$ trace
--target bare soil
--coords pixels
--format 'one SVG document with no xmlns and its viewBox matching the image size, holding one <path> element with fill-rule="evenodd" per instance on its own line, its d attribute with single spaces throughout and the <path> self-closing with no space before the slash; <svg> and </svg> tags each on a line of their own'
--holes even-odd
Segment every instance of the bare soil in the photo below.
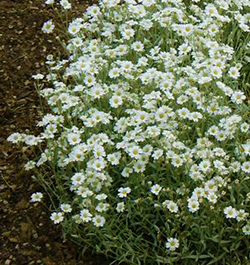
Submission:
<svg viewBox="0 0 250 265">
<path fill-rule="evenodd" d="M 55 226 L 49 218 L 49 214 L 46 207 L 41 204 L 37 206 L 30 202 L 30 197 L 33 192 L 41 191 L 41 187 L 32 180 L 32 173 L 23 169 L 27 159 L 26 155 L 33 157 L 30 154 L 6 141 L 7 137 L 14 132 L 21 132 L 37 134 L 39 129 L 36 125 L 39 119 L 40 107 L 39 99 L 31 75 L 39 73 L 46 73 L 44 62 L 47 55 L 51 53 L 57 57 L 60 47 L 56 40 L 54 35 L 46 35 L 41 30 L 42 24 L 50 18 L 57 19 L 52 8 L 43 4 L 44 0 L 0 0 L 0 100 L 0 221 L 0 264 L 6 265 L 11 264 L 21 265 L 25 264 L 66 265 L 83 264 L 87 265 L 110 264 L 104 257 L 88 254 L 79 260 L 79 248 L 71 242 L 63 242 L 61 235 L 60 226 Z M 71 0 L 72 6 L 71 17 L 82 12 L 90 3 L 83 0 Z"/>
</svg>

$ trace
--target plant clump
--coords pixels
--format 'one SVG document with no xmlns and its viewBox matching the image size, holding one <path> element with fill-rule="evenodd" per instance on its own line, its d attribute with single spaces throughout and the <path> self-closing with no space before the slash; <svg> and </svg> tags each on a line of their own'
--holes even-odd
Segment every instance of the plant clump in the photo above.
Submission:
<svg viewBox="0 0 250 265">
<path fill-rule="evenodd" d="M 26 169 L 37 170 L 37 178 L 51 198 L 52 220 L 56 224 L 61 224 L 65 234 L 80 244 L 87 243 L 97 251 L 129 264 L 188 264 L 211 264 L 219 261 L 229 264 L 242 262 L 248 259 L 250 227 L 249 207 L 250 193 L 250 174 L 249 107 L 247 99 L 248 64 L 250 48 L 249 28 L 250 16 L 250 1 L 230 0 L 202 1 L 160 0 L 101 0 L 98 4 L 90 6 L 82 16 L 71 21 L 67 27 L 68 40 L 65 46 L 69 58 L 55 61 L 51 55 L 47 59 L 50 71 L 47 76 L 35 75 L 38 85 L 41 78 L 51 82 L 51 88 L 41 88 L 40 95 L 47 101 L 52 113 L 46 113 L 38 124 L 44 131 L 37 136 L 14 133 L 7 139 L 15 143 L 23 143 L 29 146 L 38 146 L 42 152 L 39 159 L 26 162 Z M 55 30 L 53 21 L 49 20 L 43 26 L 43 31 L 49 33 Z M 59 2 L 65 10 L 71 7 L 69 2 L 65 0 Z M 32 197 L 33 201 L 39 201 L 42 197 L 40 193 Z M 47 4 L 54 5 L 54 1 L 47 0 Z"/>
</svg>

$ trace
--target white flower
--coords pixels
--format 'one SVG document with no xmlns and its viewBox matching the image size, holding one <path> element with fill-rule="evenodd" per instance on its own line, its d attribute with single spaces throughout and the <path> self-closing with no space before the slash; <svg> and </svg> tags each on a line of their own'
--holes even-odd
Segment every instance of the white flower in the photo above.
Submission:
<svg viewBox="0 0 250 265">
<path fill-rule="evenodd" d="M 71 180 L 72 178 L 72 184 L 74 185 L 78 185 L 82 184 L 85 178 L 86 177 L 82 174 L 84 173 L 76 173 L 72 176 Z"/>
<path fill-rule="evenodd" d="M 231 96 L 232 103 L 233 102 L 237 104 L 241 104 L 243 101 L 244 99 L 245 101 L 246 97 L 242 91 L 235 91 Z"/>
<path fill-rule="evenodd" d="M 204 160 L 200 162 L 199 167 L 200 170 L 205 173 L 209 172 L 211 169 L 211 164 L 209 160 Z"/>
<path fill-rule="evenodd" d="M 46 133 L 47 131 L 50 136 L 51 134 L 53 138 L 53 134 L 57 132 L 57 128 L 56 124 L 48 124 L 46 127 Z"/>
<path fill-rule="evenodd" d="M 87 74 L 84 80 L 84 83 L 89 87 L 95 85 L 96 83 L 95 77 L 93 75 Z"/>
<path fill-rule="evenodd" d="M 97 215 L 96 216 L 92 218 L 92 220 L 94 224 L 96 227 L 100 227 L 104 226 L 105 222 L 105 218 L 103 216 Z"/>
<path fill-rule="evenodd" d="M 242 171 L 246 173 L 250 173 L 250 162 L 244 162 L 241 166 Z"/>
<path fill-rule="evenodd" d="M 116 209 L 117 213 L 118 211 L 119 213 L 124 211 L 125 207 L 124 202 L 120 202 L 122 203 L 118 203 Z"/>
<path fill-rule="evenodd" d="M 211 73 L 213 77 L 217 78 L 221 78 L 222 76 L 222 71 L 219 67 L 215 66 L 214 65 L 211 69 Z"/>
<path fill-rule="evenodd" d="M 214 17 L 218 16 L 218 12 L 215 6 L 216 5 L 211 4 L 207 4 L 206 8 L 205 9 L 206 14 L 209 16 Z"/>
<path fill-rule="evenodd" d="M 32 78 L 36 80 L 40 80 L 44 78 L 44 75 L 42 74 L 35 74 L 37 75 L 32 75 Z"/>
<path fill-rule="evenodd" d="M 96 195 L 95 199 L 96 198 L 98 200 L 105 200 L 107 197 L 107 195 L 103 193 Z"/>
<path fill-rule="evenodd" d="M 66 0 L 61 0 L 60 3 L 61 6 L 65 9 L 70 9 L 71 8 L 71 4 Z"/>
<path fill-rule="evenodd" d="M 203 180 L 204 179 L 204 175 L 198 171 L 190 171 L 189 175 L 194 181 Z"/>
<path fill-rule="evenodd" d="M 182 95 L 177 98 L 177 103 L 181 105 L 188 101 L 188 97 L 186 95 Z"/>
<path fill-rule="evenodd" d="M 193 113 L 189 113 L 188 118 L 193 121 L 196 122 L 198 122 L 200 118 L 201 120 L 203 116 L 200 112 L 191 112 Z"/>
<path fill-rule="evenodd" d="M 109 204 L 101 202 L 96 206 L 96 208 L 95 209 L 99 212 L 104 212 L 102 211 L 106 212 L 108 210 Z"/>
<path fill-rule="evenodd" d="M 231 164 L 230 168 L 235 174 L 235 172 L 239 172 L 240 168 L 241 170 L 241 166 L 240 162 L 236 161 L 232 163 Z"/>
<path fill-rule="evenodd" d="M 179 109 L 177 112 L 180 117 L 180 118 L 184 119 L 188 118 L 189 114 L 189 110 L 186 108 L 181 108 L 183 109 Z"/>
<path fill-rule="evenodd" d="M 82 150 L 76 146 L 69 155 L 69 159 L 72 161 L 83 161 L 84 159 L 84 154 Z"/>
<path fill-rule="evenodd" d="M 219 27 L 215 24 L 211 24 L 208 29 L 208 30 L 211 35 L 212 36 L 213 36 L 217 33 L 219 32 Z"/>
<path fill-rule="evenodd" d="M 217 202 L 217 198 L 218 198 L 216 194 L 209 192 L 207 196 L 206 194 L 206 197 L 210 202 L 215 203 Z"/>
<path fill-rule="evenodd" d="M 77 47 L 81 47 L 83 44 L 83 42 L 81 38 L 79 37 L 74 37 L 76 38 L 72 39 L 72 43 Z"/>
<path fill-rule="evenodd" d="M 113 96 L 109 99 L 109 103 L 112 108 L 116 108 L 123 104 L 123 101 L 121 97 L 119 96 L 113 95 L 115 96 Z"/>
<path fill-rule="evenodd" d="M 53 224 L 58 224 L 62 222 L 64 218 L 63 213 L 61 212 L 55 212 L 51 214 L 50 219 L 55 223 Z"/>
<path fill-rule="evenodd" d="M 242 123 L 240 127 L 242 133 L 243 132 L 245 132 L 243 133 L 248 132 L 249 128 L 249 124 L 245 122 L 243 123 Z"/>
<path fill-rule="evenodd" d="M 148 62 L 147 64 L 148 60 L 146 57 L 140 57 L 137 62 L 137 67 L 146 66 L 147 66 Z"/>
<path fill-rule="evenodd" d="M 43 194 L 40 192 L 35 192 L 37 193 L 33 193 L 31 196 L 31 202 L 40 202 L 43 197 Z"/>
<path fill-rule="evenodd" d="M 156 184 L 152 186 L 150 190 L 153 194 L 158 195 L 161 190 L 162 190 L 162 187 L 160 185 Z"/>
<path fill-rule="evenodd" d="M 36 145 L 40 142 L 40 138 L 33 135 L 26 135 L 25 139 L 24 140 L 26 144 L 30 146 L 35 145 Z"/>
<path fill-rule="evenodd" d="M 218 188 L 214 180 L 212 179 L 210 180 L 209 180 L 205 183 L 205 187 L 204 188 L 206 192 L 213 193 L 217 191 L 218 189 Z"/>
<path fill-rule="evenodd" d="M 179 53 L 180 55 L 184 55 L 188 53 L 190 50 L 191 52 L 191 47 L 187 44 L 189 43 L 184 43 L 178 47 Z"/>
<path fill-rule="evenodd" d="M 86 14 L 91 16 L 94 17 L 100 14 L 101 12 L 100 13 L 100 9 L 97 5 L 93 5 L 89 7 L 88 6 L 86 13 Z"/>
<path fill-rule="evenodd" d="M 113 165 L 118 165 L 119 163 L 119 161 L 121 157 L 121 153 L 119 152 L 114 152 L 116 153 L 110 154 L 107 156 L 107 160 Z"/>
<path fill-rule="evenodd" d="M 229 76 L 235 79 L 237 79 L 240 75 L 240 73 L 237 67 L 231 67 L 228 72 Z"/>
<path fill-rule="evenodd" d="M 224 141 L 227 137 L 227 132 L 222 130 L 218 130 L 215 135 L 215 138 L 219 141 Z"/>
<path fill-rule="evenodd" d="M 94 144 L 93 149 L 93 153 L 95 158 L 99 158 L 107 156 L 106 155 L 106 154 L 105 150 L 103 146 L 99 144 Z"/>
<path fill-rule="evenodd" d="M 9 141 L 16 144 L 17 143 L 23 139 L 23 138 L 22 134 L 18 133 L 14 133 L 10 135 L 7 139 L 7 141 Z"/>
<path fill-rule="evenodd" d="M 189 211 L 193 213 L 197 211 L 199 208 L 199 203 L 197 199 L 196 198 L 192 198 L 188 200 L 188 207 Z"/>
<path fill-rule="evenodd" d="M 242 144 L 243 150 L 244 148 L 244 153 L 248 155 L 250 155 L 250 142 L 249 142 L 245 144 Z"/>
<path fill-rule="evenodd" d="M 198 187 L 196 188 L 195 188 L 192 194 L 192 195 L 193 198 L 197 198 L 197 200 L 203 197 L 205 193 L 204 189 L 199 187 Z"/>
<path fill-rule="evenodd" d="M 171 163 L 173 166 L 178 168 L 179 167 L 183 165 L 184 161 L 179 155 L 174 154 L 173 159 L 172 157 Z"/>
<path fill-rule="evenodd" d="M 45 3 L 46 4 L 50 5 L 53 4 L 54 4 L 54 0 L 46 0 Z"/>
<path fill-rule="evenodd" d="M 81 224 L 82 222 L 82 221 L 79 214 L 74 215 L 72 217 L 72 221 L 73 219 L 76 224 Z"/>
<path fill-rule="evenodd" d="M 126 73 L 128 73 L 132 71 L 133 67 L 133 63 L 130 61 L 123 61 L 119 62 L 119 63 L 121 67 L 121 70 Z"/>
<path fill-rule="evenodd" d="M 171 201 L 167 201 L 167 204 L 166 204 L 169 211 L 173 213 L 177 213 L 178 211 L 178 206 L 175 202 Z"/>
<path fill-rule="evenodd" d="M 144 163 L 140 162 L 141 161 L 137 161 L 134 165 L 133 167 L 134 171 L 138 173 L 139 172 L 144 172 L 146 168 Z"/>
<path fill-rule="evenodd" d="M 121 33 L 121 34 L 125 40 L 128 40 L 134 36 L 135 32 L 132 28 L 126 28 L 128 29 L 124 29 Z"/>
<path fill-rule="evenodd" d="M 116 78 L 120 76 L 120 69 L 118 68 L 114 68 L 110 70 L 109 73 L 109 77 L 113 79 L 114 78 Z"/>
<path fill-rule="evenodd" d="M 78 23 L 73 23 L 75 22 L 71 23 L 70 23 L 68 28 L 68 32 L 73 35 L 77 34 L 79 32 L 80 28 L 80 24 Z"/>
<path fill-rule="evenodd" d="M 138 121 L 138 124 L 142 124 L 147 122 L 149 118 L 149 116 L 147 112 L 142 111 L 138 111 L 135 116 L 135 118 L 134 118 L 137 123 Z"/>
<path fill-rule="evenodd" d="M 246 220 L 249 215 L 250 214 L 244 211 L 246 210 L 240 209 L 238 212 L 237 219 L 236 217 L 237 221 L 241 221 Z"/>
<path fill-rule="evenodd" d="M 139 42 L 141 41 L 137 41 L 135 42 L 131 45 L 131 47 L 132 49 L 137 52 L 140 52 L 144 50 L 144 46 L 143 43 Z"/>
<path fill-rule="evenodd" d="M 122 56 L 127 54 L 128 50 L 128 46 L 124 45 L 119 45 L 115 50 L 118 56 Z M 115 68 L 118 70 L 119 72 L 119 68 Z"/>
<path fill-rule="evenodd" d="M 28 161 L 25 165 L 25 170 L 30 170 L 34 168 L 35 168 L 36 164 L 36 162 L 32 161 Z"/>
<path fill-rule="evenodd" d="M 230 207 L 226 207 L 224 210 L 224 214 L 226 215 L 226 218 L 236 218 L 238 214 L 238 211 L 234 208 L 232 206 L 228 206 Z"/>
<path fill-rule="evenodd" d="M 143 154 L 147 154 L 145 155 L 150 156 L 152 151 L 153 151 L 153 147 L 149 144 L 148 144 L 144 146 L 143 149 Z"/>
<path fill-rule="evenodd" d="M 93 160 L 93 164 L 92 165 L 93 169 L 98 170 L 96 171 L 100 171 L 105 168 L 106 164 L 106 162 L 104 158 L 100 157 L 98 158 Z"/>
<path fill-rule="evenodd" d="M 53 24 L 52 20 L 48 20 L 48 21 L 44 23 L 42 27 L 42 31 L 46 33 L 52 33 L 54 28 L 54 24 Z"/>
<path fill-rule="evenodd" d="M 67 139 L 70 145 L 74 145 L 79 144 L 81 140 L 80 135 L 79 133 L 70 133 L 67 135 Z"/>
<path fill-rule="evenodd" d="M 219 129 L 217 126 L 213 125 L 208 129 L 208 132 L 209 134 L 214 136 L 218 134 L 216 133 L 220 130 Z"/>
<path fill-rule="evenodd" d="M 90 94 L 95 98 L 101 98 L 105 93 L 104 89 L 99 85 L 97 83 L 96 85 L 92 87 L 91 92 Z"/>
<path fill-rule="evenodd" d="M 130 148 L 129 148 L 128 152 L 129 150 L 129 154 L 131 158 L 139 159 L 142 153 L 142 149 L 138 146 L 134 145 L 136 146 L 134 146 Z"/>
<path fill-rule="evenodd" d="M 175 251 L 179 246 L 179 240 L 175 238 L 168 238 L 166 244 L 166 248 L 170 250 L 171 251 Z"/>
<path fill-rule="evenodd" d="M 92 214 L 90 213 L 88 209 L 84 209 L 80 211 L 80 217 L 83 222 L 87 222 L 91 221 Z"/>
<path fill-rule="evenodd" d="M 139 23 L 139 24 L 144 30 L 148 30 L 153 26 L 153 22 L 149 19 L 141 19 Z"/>
<path fill-rule="evenodd" d="M 39 166 L 46 162 L 48 159 L 45 153 L 42 153 L 42 154 L 36 165 Z"/>
<path fill-rule="evenodd" d="M 60 208 L 63 212 L 68 213 L 70 213 L 72 210 L 71 206 L 68 204 L 61 204 Z"/>
<path fill-rule="evenodd" d="M 246 235 L 250 235 L 250 225 L 249 224 L 245 225 L 242 229 L 243 233 Z"/>
<path fill-rule="evenodd" d="M 150 6 L 155 4 L 157 2 L 154 0 L 142 0 L 142 4 L 147 7 L 151 7 Z"/>
<path fill-rule="evenodd" d="M 126 178 L 130 176 L 129 175 L 133 172 L 133 169 L 128 167 L 125 167 L 121 173 L 122 176 Z"/>
<path fill-rule="evenodd" d="M 127 196 L 131 191 L 132 190 L 128 187 L 126 187 L 124 188 L 122 187 L 118 189 L 118 193 L 119 191 L 118 195 L 120 198 L 127 197 Z"/>
<path fill-rule="evenodd" d="M 154 151 L 152 155 L 152 157 L 156 160 L 158 160 L 161 156 L 162 158 L 163 152 L 163 150 L 162 149 L 158 149 Z"/>
<path fill-rule="evenodd" d="M 181 33 L 183 36 L 187 36 L 189 35 L 193 32 L 194 28 L 195 27 L 191 24 L 183 24 L 185 25 L 181 25 L 180 31 L 181 29 Z"/>
</svg>

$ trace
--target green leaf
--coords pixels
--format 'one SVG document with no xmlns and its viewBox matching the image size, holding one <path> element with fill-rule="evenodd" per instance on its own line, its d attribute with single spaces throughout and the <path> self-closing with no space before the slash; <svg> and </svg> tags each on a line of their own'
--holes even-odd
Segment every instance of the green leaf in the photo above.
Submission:
<svg viewBox="0 0 250 265">
<path fill-rule="evenodd" d="M 230 250 L 233 251 L 237 250 L 242 243 L 240 240 L 239 243 L 238 241 L 235 245 L 234 243 Z"/>
<path fill-rule="evenodd" d="M 208 265 L 210 265 L 216 263 L 224 257 L 227 253 L 228 252 L 226 252 L 222 253 L 218 258 L 215 257 L 212 261 L 207 264 Z"/>
<path fill-rule="evenodd" d="M 200 259 L 212 258 L 210 257 L 212 256 L 208 255 L 202 254 L 204 255 L 191 255 L 183 257 L 182 259 L 195 259 L 197 261 Z"/>
<path fill-rule="evenodd" d="M 177 257 L 166 258 L 159 256 L 157 256 L 156 261 L 156 262 L 166 264 L 172 264 L 174 262 L 179 260 L 179 258 Z"/>
</svg>

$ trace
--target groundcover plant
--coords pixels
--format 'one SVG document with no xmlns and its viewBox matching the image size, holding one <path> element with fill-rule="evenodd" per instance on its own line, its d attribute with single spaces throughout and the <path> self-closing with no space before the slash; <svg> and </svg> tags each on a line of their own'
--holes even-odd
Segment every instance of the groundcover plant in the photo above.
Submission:
<svg viewBox="0 0 250 265">
<path fill-rule="evenodd" d="M 69 57 L 55 60 L 49 55 L 46 62 L 50 71 L 46 76 L 39 74 L 34 76 L 41 96 L 45 98 L 51 109 L 51 113 L 45 113 L 38 125 L 44 129 L 39 136 L 14 133 L 7 139 L 13 143 L 24 144 L 32 148 L 40 147 L 41 157 L 27 162 L 25 169 L 35 171 L 37 179 L 51 199 L 51 220 L 56 224 L 61 224 L 64 235 L 82 245 L 90 245 L 97 252 L 103 253 L 117 261 L 129 264 L 213 264 L 217 262 L 224 264 L 247 264 L 249 257 L 250 213 L 250 166 L 249 113 L 248 92 L 250 40 L 249 34 L 250 12 L 250 0 L 218 0 L 214 1 L 186 0 L 102 0 L 97 4 L 89 7 L 81 17 L 73 19 L 67 26 L 68 39 L 65 48 Z M 63 13 L 72 6 L 67 0 L 56 3 L 52 0 L 46 0 L 47 5 L 61 5 Z M 46 34 L 56 30 L 52 20 L 47 20 L 41 28 Z M 42 201 L 43 193 L 32 194 L 31 202 Z M 41 89 L 41 79 L 50 81 L 51 87 Z"/>
</svg>

